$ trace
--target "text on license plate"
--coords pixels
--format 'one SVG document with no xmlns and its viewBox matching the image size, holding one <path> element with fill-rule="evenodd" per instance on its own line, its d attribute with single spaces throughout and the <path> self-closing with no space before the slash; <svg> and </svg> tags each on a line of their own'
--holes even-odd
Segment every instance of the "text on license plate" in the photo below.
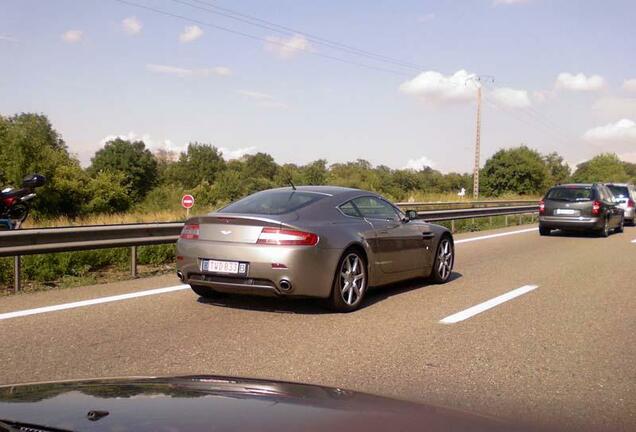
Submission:
<svg viewBox="0 0 636 432">
<path fill-rule="evenodd" d="M 232 274 L 242 274 L 246 273 L 247 266 L 246 263 L 242 263 L 235 261 L 204 260 L 202 260 L 202 270 L 210 272 Z"/>
<path fill-rule="evenodd" d="M 574 215 L 578 212 L 576 210 L 570 209 L 556 209 L 555 214 L 562 215 Z"/>
</svg>

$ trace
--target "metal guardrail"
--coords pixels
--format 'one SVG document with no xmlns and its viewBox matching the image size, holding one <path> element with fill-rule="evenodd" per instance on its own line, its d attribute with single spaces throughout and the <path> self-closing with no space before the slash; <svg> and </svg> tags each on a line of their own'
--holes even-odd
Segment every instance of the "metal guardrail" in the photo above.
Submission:
<svg viewBox="0 0 636 432">
<path fill-rule="evenodd" d="M 165 223 L 106 225 L 28 229 L 11 231 L 0 231 L 0 257 L 14 256 L 14 287 L 16 292 L 20 291 L 21 283 L 20 276 L 21 256 L 37 254 L 99 249 L 104 248 L 131 247 L 131 275 L 137 277 L 137 246 L 175 243 L 183 226 L 181 222 Z M 418 213 L 419 218 L 429 222 L 446 221 L 493 216 L 536 213 L 539 205 L 531 205 L 420 211 Z M 411 207 L 412 203 L 401 206 L 406 208 Z"/>
<path fill-rule="evenodd" d="M 512 206 L 525 205 L 529 205 L 537 203 L 538 199 L 533 200 L 498 200 L 466 201 L 426 202 L 402 202 L 396 203 L 397 206 L 402 208 L 421 209 L 429 208 L 434 209 L 445 208 L 449 209 L 456 208 L 474 208 L 497 207 Z"/>
</svg>

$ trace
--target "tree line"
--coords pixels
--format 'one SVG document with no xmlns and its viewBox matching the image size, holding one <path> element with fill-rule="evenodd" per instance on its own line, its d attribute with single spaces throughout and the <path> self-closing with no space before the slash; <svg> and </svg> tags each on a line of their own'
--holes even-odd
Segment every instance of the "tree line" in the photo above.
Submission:
<svg viewBox="0 0 636 432">
<path fill-rule="evenodd" d="M 337 185 L 371 190 L 382 194 L 395 201 L 404 201 L 415 195 L 423 193 L 455 193 L 464 187 L 468 196 L 472 193 L 472 175 L 468 173 L 442 173 L 429 167 L 419 170 L 393 169 L 383 165 L 375 166 L 362 159 L 329 165 L 326 160 L 320 159 L 304 165 L 276 163 L 271 155 L 260 152 L 227 162 L 220 151 L 211 144 L 193 142 L 188 145 L 187 150 L 177 155 L 164 151 L 151 152 L 142 141 L 112 139 L 97 151 L 86 168 L 70 153 L 64 141 L 44 114 L 23 113 L 11 116 L 0 116 L 0 184 L 17 186 L 24 175 L 35 171 L 48 177 L 48 184 L 41 190 L 34 206 L 35 216 L 41 218 L 64 216 L 72 218 L 105 213 L 117 213 L 131 211 L 159 211 L 178 206 L 180 196 L 185 192 L 192 193 L 201 207 L 217 207 L 256 191 L 289 184 L 302 185 Z M 568 181 L 581 182 L 606 181 L 636 181 L 636 165 L 621 161 L 615 154 L 602 154 L 577 166 L 573 173 L 558 153 L 543 155 L 525 145 L 499 151 L 486 161 L 481 173 L 481 194 L 490 197 L 500 197 L 508 194 L 538 196 L 554 184 Z"/>
</svg>

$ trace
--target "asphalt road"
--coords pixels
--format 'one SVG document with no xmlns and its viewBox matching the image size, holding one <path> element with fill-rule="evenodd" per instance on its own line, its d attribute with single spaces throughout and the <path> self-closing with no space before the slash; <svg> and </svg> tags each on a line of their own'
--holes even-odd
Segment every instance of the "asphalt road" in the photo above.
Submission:
<svg viewBox="0 0 636 432">
<path fill-rule="evenodd" d="M 537 230 L 516 228 L 457 236 L 457 240 L 524 229 L 518 234 L 458 242 L 454 279 L 446 285 L 429 285 L 423 280 L 373 290 L 363 310 L 344 315 L 329 313 L 314 302 L 238 297 L 228 297 L 213 303 L 203 302 L 188 289 L 15 318 L 4 313 L 177 285 L 173 276 L 0 298 L 0 380 L 1 384 L 63 379 L 134 375 L 213 374 L 281 379 L 342 387 L 441 405 L 567 430 L 636 430 L 636 242 L 636 227 L 606 239 L 585 236 L 539 236 Z M 455 324 L 442 324 L 439 320 L 529 284 L 538 287 Z"/>
</svg>

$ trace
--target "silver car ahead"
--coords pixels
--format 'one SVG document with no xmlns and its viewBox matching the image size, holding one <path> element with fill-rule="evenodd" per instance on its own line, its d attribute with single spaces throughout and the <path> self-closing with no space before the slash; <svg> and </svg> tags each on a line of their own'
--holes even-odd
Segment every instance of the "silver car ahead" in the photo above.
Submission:
<svg viewBox="0 0 636 432">
<path fill-rule="evenodd" d="M 622 183 L 607 183 L 605 184 L 613 194 L 618 206 L 624 210 L 624 217 L 625 223 L 633 226 L 635 223 L 635 215 L 636 189 L 634 185 Z"/>
<path fill-rule="evenodd" d="M 369 286 L 376 286 L 419 277 L 430 277 L 435 284 L 449 281 L 454 263 L 454 244 L 452 235 L 447 228 L 417 220 L 415 211 L 405 213 L 377 194 L 356 189 L 321 186 L 306 186 L 273 189 L 255 193 L 208 215 L 190 218 L 185 224 L 177 244 L 177 273 L 180 279 L 191 286 L 195 293 L 203 297 L 214 297 L 218 292 L 264 295 L 325 298 L 334 310 L 345 312 L 356 310 L 361 304 Z"/>
</svg>

